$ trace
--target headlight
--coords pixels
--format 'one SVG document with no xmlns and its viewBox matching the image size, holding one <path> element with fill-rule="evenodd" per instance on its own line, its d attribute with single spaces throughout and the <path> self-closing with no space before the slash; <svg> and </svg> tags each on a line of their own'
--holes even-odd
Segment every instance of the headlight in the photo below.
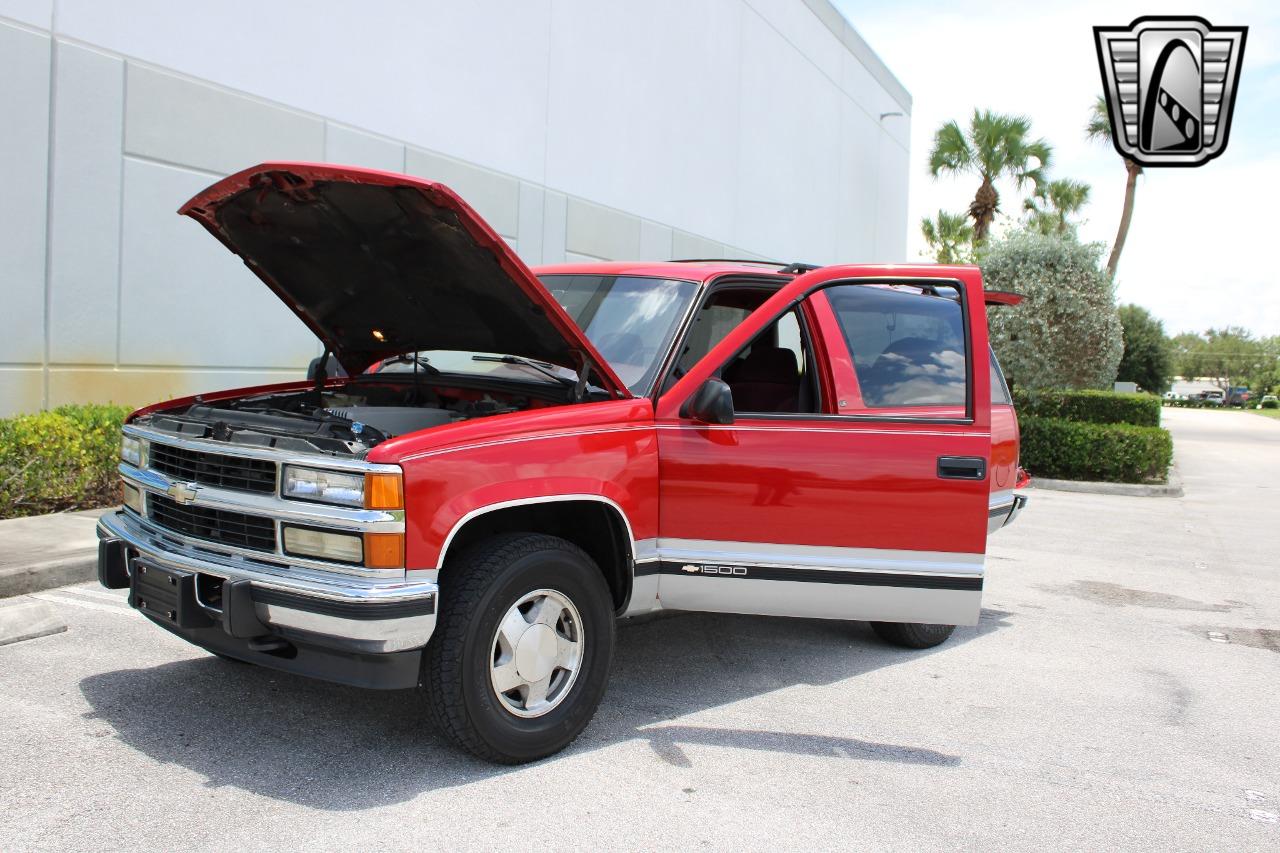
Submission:
<svg viewBox="0 0 1280 853">
<path fill-rule="evenodd" d="M 401 473 L 370 472 L 366 474 L 331 471 L 288 465 L 283 470 L 281 492 L 283 497 L 288 498 L 372 509 L 396 510 L 404 508 L 403 482 Z"/>
<path fill-rule="evenodd" d="M 143 468 L 146 452 L 146 442 L 125 434 L 122 438 L 120 456 L 123 461 L 138 468 Z"/>
<path fill-rule="evenodd" d="M 281 488 L 283 497 L 349 506 L 364 507 L 364 474 L 344 473 L 288 465 L 284 468 Z"/>
<path fill-rule="evenodd" d="M 288 554 L 359 564 L 363 562 L 364 557 L 362 537 L 358 534 L 344 534 L 285 525 L 283 529 L 284 550 Z"/>
</svg>

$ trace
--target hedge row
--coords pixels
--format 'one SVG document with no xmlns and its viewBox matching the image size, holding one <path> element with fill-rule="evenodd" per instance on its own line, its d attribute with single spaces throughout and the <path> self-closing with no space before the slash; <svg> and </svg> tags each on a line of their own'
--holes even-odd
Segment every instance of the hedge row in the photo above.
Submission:
<svg viewBox="0 0 1280 853">
<path fill-rule="evenodd" d="M 116 472 L 119 457 L 121 426 L 129 408 L 107 405 L 73 405 L 39 413 L 0 420 L 0 518 L 4 518 L 109 505 L 119 501 L 119 478 Z"/>
<path fill-rule="evenodd" d="M 1218 409 L 1228 407 L 1221 401 L 1211 402 L 1207 400 L 1194 398 L 1186 399 L 1171 399 L 1163 401 L 1163 405 L 1178 408 L 1213 408 Z"/>
<path fill-rule="evenodd" d="M 1106 391 L 1044 390 L 1031 391 L 1020 389 L 1014 391 L 1014 404 L 1019 415 L 1103 424 L 1125 424 L 1149 427 L 1160 426 L 1161 398 L 1151 394 L 1110 392 Z"/>
<path fill-rule="evenodd" d="M 1080 422 L 1020 414 L 1021 446 L 1021 463 L 1032 475 L 1052 479 L 1138 483 L 1166 480 L 1173 453 L 1172 437 L 1168 431 L 1158 427 Z"/>
</svg>

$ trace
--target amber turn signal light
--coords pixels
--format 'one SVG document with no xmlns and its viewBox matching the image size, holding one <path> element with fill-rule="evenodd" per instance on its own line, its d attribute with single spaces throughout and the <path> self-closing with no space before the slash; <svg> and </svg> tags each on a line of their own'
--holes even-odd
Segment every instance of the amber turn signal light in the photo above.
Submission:
<svg viewBox="0 0 1280 853">
<path fill-rule="evenodd" d="M 365 532 L 364 537 L 364 565 L 369 568 L 400 568 L 404 566 L 404 535 L 397 533 L 377 533 Z"/>
<path fill-rule="evenodd" d="M 366 508 L 370 509 L 393 510 L 404 509 L 404 500 L 402 475 L 398 473 L 367 473 L 365 477 L 364 495 Z"/>
</svg>

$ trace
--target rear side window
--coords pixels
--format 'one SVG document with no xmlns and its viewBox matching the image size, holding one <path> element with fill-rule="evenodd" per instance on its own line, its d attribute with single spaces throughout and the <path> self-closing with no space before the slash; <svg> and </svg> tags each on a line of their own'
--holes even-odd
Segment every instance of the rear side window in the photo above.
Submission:
<svg viewBox="0 0 1280 853">
<path fill-rule="evenodd" d="M 1010 393 L 994 350 L 990 350 L 990 375 L 991 399 L 993 405 L 1012 405 Z"/>
<path fill-rule="evenodd" d="M 925 289 L 915 286 L 858 285 L 837 285 L 826 292 L 852 356 L 863 403 L 868 409 L 911 407 L 965 407 L 967 399 L 967 363 L 963 311 L 957 290 L 947 286 Z"/>
</svg>

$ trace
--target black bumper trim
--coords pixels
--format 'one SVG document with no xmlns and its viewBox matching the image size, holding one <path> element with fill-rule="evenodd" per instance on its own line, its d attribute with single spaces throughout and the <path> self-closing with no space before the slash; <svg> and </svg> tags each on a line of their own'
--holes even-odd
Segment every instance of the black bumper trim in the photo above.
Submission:
<svg viewBox="0 0 1280 853">
<path fill-rule="evenodd" d="M 375 654 L 364 654 L 316 646 L 290 639 L 286 653 L 257 651 L 252 648 L 253 640 L 233 638 L 219 626 L 208 628 L 182 629 L 144 613 L 155 624 L 185 640 L 204 649 L 268 668 L 298 675 L 362 688 L 379 689 L 411 689 L 419 684 L 422 649 Z"/>
</svg>

